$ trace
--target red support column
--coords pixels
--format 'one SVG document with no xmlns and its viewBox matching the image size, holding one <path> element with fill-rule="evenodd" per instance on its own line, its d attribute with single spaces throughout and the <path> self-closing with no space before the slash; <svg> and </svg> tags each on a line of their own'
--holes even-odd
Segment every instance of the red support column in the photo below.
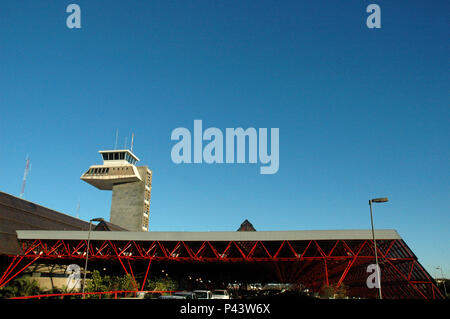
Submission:
<svg viewBox="0 0 450 319">
<path fill-rule="evenodd" d="M 325 271 L 326 285 L 329 286 L 328 270 L 327 267 L 327 261 L 325 257 L 323 257 L 324 263 Z"/>
<path fill-rule="evenodd" d="M 31 261 L 13 275 L 12 276 L 8 278 L 8 277 L 19 264 L 22 261 L 23 257 L 21 257 L 17 263 L 10 269 L 8 273 L 3 276 L 2 281 L 0 284 L 0 287 L 2 287 L 7 284 L 7 283 L 13 279 L 29 266 L 40 257 L 38 256 Z"/>
<path fill-rule="evenodd" d="M 10 268 L 13 266 L 17 258 L 17 256 L 14 256 L 13 259 L 6 270 L 5 271 L 0 279 L 0 285 L 6 276 L 7 277 L 10 272 Z M 11 270 L 12 271 L 17 265 L 17 263 Z M 19 261 L 23 259 L 23 257 L 21 257 Z"/>
<path fill-rule="evenodd" d="M 352 259 L 347 266 L 342 275 L 337 285 L 337 287 L 341 287 L 340 286 L 345 279 L 349 271 L 357 259 L 359 254 L 362 250 L 362 249 L 366 244 L 367 241 L 365 241 L 359 248 L 358 250 Z"/>
<path fill-rule="evenodd" d="M 109 241 L 111 246 L 113 249 L 115 253 L 117 258 L 125 271 L 126 274 L 129 275 L 129 273 L 125 265 L 123 264 L 122 259 L 115 245 L 110 241 Z M 135 281 L 134 276 L 135 275 L 131 274 L 133 281 L 132 280 L 133 285 L 137 291 L 137 285 Z M 130 267 L 130 270 L 132 270 L 128 258 L 126 258 Z M 121 254 L 123 251 L 122 249 L 122 251 Z"/>
<path fill-rule="evenodd" d="M 322 257 L 323 261 L 324 261 L 325 277 L 326 285 L 329 286 L 328 269 L 327 264 L 327 260 L 326 255 L 321 248 L 317 242 L 318 241 L 314 241 L 315 244 L 318 249 L 319 252 Z"/>
<path fill-rule="evenodd" d="M 151 264 L 152 260 L 152 258 L 150 258 L 146 273 L 142 284 L 141 291 L 145 290 L 144 289 L 148 274 Z"/>
<path fill-rule="evenodd" d="M 128 257 L 127 260 L 127 262 L 130 269 L 130 271 L 133 281 L 133 285 L 136 290 L 138 289 L 137 283 L 135 278 L 134 275 L 131 264 L 130 265 L 130 261 Z"/>
<path fill-rule="evenodd" d="M 284 277 L 281 272 L 280 268 L 278 264 L 279 263 L 275 261 L 274 264 L 275 269 L 277 274 L 277 276 L 280 281 L 280 282 L 284 283 Z"/>
</svg>

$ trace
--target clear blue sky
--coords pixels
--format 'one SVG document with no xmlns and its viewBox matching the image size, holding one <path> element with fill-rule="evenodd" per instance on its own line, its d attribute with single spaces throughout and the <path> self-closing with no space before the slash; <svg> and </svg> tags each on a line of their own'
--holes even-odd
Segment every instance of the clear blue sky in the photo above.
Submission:
<svg viewBox="0 0 450 319">
<path fill-rule="evenodd" d="M 443 265 L 445 275 L 450 276 L 449 161 L 449 21 L 450 3 L 446 1 L 119 1 L 74 1 L 1 1 L 0 11 L 0 190 L 15 195 L 20 193 L 26 155 L 30 154 L 32 165 L 25 192 L 25 199 L 75 216 L 77 201 L 81 201 L 80 218 L 109 217 L 111 193 L 98 190 L 80 180 L 81 175 L 90 165 L 102 162 L 97 150 L 113 148 L 118 128 L 120 146 L 135 133 L 135 152 L 153 171 L 150 229 L 158 231 L 235 231 L 244 219 L 248 219 L 260 230 L 370 229 L 368 198 L 388 196 L 390 203 L 374 206 L 375 228 L 396 229 L 432 275 L 437 275 L 436 266 Z M 193 119 L 202 119 L 204 127 L 280 128 L 280 169 L 276 175 L 259 175 L 259 164 L 176 165 L 171 160 L 171 131 L 177 127 L 193 128 Z M 66 28 L 66 5 L 76 2 L 81 7 L 82 29 Z M 366 28 L 366 6 L 375 2 L 381 6 L 382 29 Z"/>
</svg>

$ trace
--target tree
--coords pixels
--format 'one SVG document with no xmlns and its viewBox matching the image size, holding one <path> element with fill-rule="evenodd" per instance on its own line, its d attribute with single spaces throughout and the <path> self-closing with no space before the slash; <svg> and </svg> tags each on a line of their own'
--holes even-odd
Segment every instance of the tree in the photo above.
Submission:
<svg viewBox="0 0 450 319">
<path fill-rule="evenodd" d="M 339 287 L 336 283 L 335 285 L 323 285 L 319 291 L 319 295 L 323 298 L 330 299 L 330 298 L 337 299 L 343 299 L 347 297 L 348 297 L 348 289 L 345 285 L 341 284 Z"/>
<path fill-rule="evenodd" d="M 102 276 L 98 270 L 93 270 L 91 280 L 88 281 L 86 287 L 85 292 L 98 292 L 121 291 L 130 291 L 134 290 L 133 282 L 131 276 L 127 274 L 128 275 L 122 276 L 116 276 L 110 277 L 112 276 L 106 275 Z M 97 296 L 91 296 L 87 295 L 86 298 L 100 298 Z"/>
<path fill-rule="evenodd" d="M 161 277 L 147 280 L 145 287 L 146 290 L 151 291 L 171 291 L 176 290 L 178 289 L 178 285 L 176 281 L 167 276 L 168 277 Z"/>
<path fill-rule="evenodd" d="M 28 296 L 37 295 L 41 293 L 40 288 L 36 280 L 32 280 L 29 276 L 22 276 L 24 277 L 17 278 L 6 285 L 0 288 L 0 298 L 8 298 L 15 297 Z"/>
</svg>

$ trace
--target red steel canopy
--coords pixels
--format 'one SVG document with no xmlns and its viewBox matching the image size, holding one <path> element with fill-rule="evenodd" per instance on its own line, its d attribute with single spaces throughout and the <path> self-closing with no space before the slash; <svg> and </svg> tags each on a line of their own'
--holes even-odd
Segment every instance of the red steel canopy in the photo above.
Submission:
<svg viewBox="0 0 450 319">
<path fill-rule="evenodd" d="M 312 291 L 318 291 L 326 285 L 345 286 L 352 297 L 377 298 L 377 289 L 369 288 L 367 282 L 369 275 L 368 266 L 375 263 L 374 247 L 370 230 L 291 231 L 225 232 L 107 232 L 93 231 L 88 235 L 88 231 L 29 231 L 17 231 L 17 236 L 24 254 L 20 256 L 9 256 L 10 262 L 5 264 L 6 270 L 1 273 L 0 287 L 7 283 L 34 262 L 78 263 L 82 265 L 86 257 L 86 250 L 89 236 L 89 263 L 94 267 L 105 264 L 119 266 L 134 279 L 136 290 L 142 289 L 148 277 L 160 269 L 169 269 L 173 277 L 182 277 L 190 272 L 201 274 L 212 280 L 266 282 L 275 282 L 300 284 Z M 419 298 L 432 299 L 443 299 L 443 295 L 436 286 L 435 282 L 418 261 L 417 258 L 395 230 L 375 230 L 381 275 L 381 285 L 384 298 L 399 299 Z"/>
</svg>

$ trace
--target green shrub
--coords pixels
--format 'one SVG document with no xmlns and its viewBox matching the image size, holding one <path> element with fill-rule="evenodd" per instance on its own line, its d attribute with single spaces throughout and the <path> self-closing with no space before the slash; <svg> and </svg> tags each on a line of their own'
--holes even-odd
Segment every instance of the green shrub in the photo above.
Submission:
<svg viewBox="0 0 450 319">
<path fill-rule="evenodd" d="M 17 278 L 4 286 L 0 288 L 0 298 L 4 298 L 19 297 L 26 296 L 39 295 L 41 292 L 40 288 L 36 280 L 32 280 L 29 276 L 22 276 L 24 277 Z"/>
<path fill-rule="evenodd" d="M 85 292 L 97 292 L 120 291 L 131 291 L 135 289 L 133 283 L 133 281 L 130 275 L 120 276 L 112 276 L 107 275 L 101 276 L 98 270 L 95 270 L 92 272 L 92 276 L 90 280 L 86 282 Z M 98 295 L 87 295 L 86 298 L 100 298 Z M 112 298 L 109 296 L 103 295 L 101 298 Z"/>
</svg>

